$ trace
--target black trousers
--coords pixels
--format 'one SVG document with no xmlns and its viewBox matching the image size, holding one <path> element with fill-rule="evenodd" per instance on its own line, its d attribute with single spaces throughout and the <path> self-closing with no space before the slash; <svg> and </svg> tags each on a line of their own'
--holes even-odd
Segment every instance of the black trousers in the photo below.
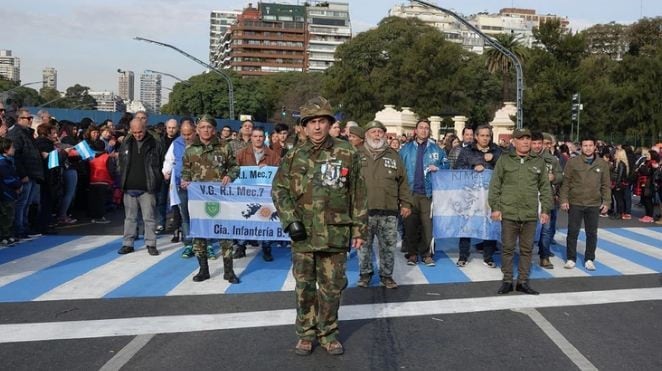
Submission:
<svg viewBox="0 0 662 371">
<path fill-rule="evenodd" d="M 599 206 L 592 207 L 584 206 L 571 205 L 570 206 L 568 218 L 567 251 L 567 259 L 576 261 L 577 249 L 577 241 L 583 220 L 586 237 L 586 243 L 585 260 L 594 260 L 597 243 L 597 233 L 600 210 Z"/>
<path fill-rule="evenodd" d="M 90 184 L 88 194 L 88 216 L 93 219 L 99 219 L 105 216 L 106 211 L 105 209 L 110 190 L 110 186 L 106 184 L 100 183 L 93 183 L 95 184 Z"/>
</svg>

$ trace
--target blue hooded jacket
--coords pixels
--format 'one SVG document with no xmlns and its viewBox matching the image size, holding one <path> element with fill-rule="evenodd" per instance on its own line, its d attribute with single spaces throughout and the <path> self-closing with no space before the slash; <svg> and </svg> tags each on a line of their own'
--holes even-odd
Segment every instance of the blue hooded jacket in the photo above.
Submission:
<svg viewBox="0 0 662 371">
<path fill-rule="evenodd" d="M 424 170 L 428 168 L 429 165 L 433 165 L 440 169 L 448 169 L 449 167 L 445 151 L 441 148 L 433 141 L 428 138 L 423 160 L 423 166 Z M 411 190 L 413 191 L 414 187 L 415 170 L 417 153 L 419 144 L 415 139 L 402 147 L 399 153 L 404 162 L 407 173 L 408 183 Z M 432 187 L 429 172 L 425 171 L 425 185 L 426 197 L 432 197 Z"/>
</svg>

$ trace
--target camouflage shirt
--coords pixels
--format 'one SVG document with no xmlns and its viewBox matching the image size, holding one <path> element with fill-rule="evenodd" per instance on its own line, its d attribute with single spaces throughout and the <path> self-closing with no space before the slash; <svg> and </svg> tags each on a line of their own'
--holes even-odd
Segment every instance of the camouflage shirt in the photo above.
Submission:
<svg viewBox="0 0 662 371">
<path fill-rule="evenodd" d="M 240 134 L 236 139 L 230 140 L 229 144 L 231 148 L 233 156 L 237 156 L 238 152 L 243 149 L 249 147 L 251 144 L 250 140 L 248 141 L 244 141 L 241 136 Z"/>
<path fill-rule="evenodd" d="M 220 141 L 215 135 L 209 144 L 205 145 L 198 139 L 186 148 L 183 161 L 182 180 L 187 181 L 220 181 L 223 177 L 227 175 L 233 180 L 237 178 L 240 170 L 228 144 Z"/>
<path fill-rule="evenodd" d="M 316 251 L 339 252 L 347 251 L 351 238 L 361 238 L 365 240 L 367 235 L 367 204 L 365 184 L 361 171 L 359 156 L 355 149 L 348 143 L 328 136 L 325 142 L 317 149 L 309 140 L 290 150 L 281 164 L 273 182 L 272 196 L 284 229 L 293 222 L 298 221 L 304 224 L 308 236 L 306 240 L 293 243 L 293 252 L 312 252 Z"/>
</svg>

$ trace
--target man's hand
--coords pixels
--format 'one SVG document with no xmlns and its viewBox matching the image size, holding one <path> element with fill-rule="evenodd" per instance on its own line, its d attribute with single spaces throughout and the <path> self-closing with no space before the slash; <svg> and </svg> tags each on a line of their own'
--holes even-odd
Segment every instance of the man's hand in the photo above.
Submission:
<svg viewBox="0 0 662 371">
<path fill-rule="evenodd" d="M 555 180 L 555 175 L 553 173 L 549 173 L 548 176 L 549 181 L 552 182 Z"/>
<path fill-rule="evenodd" d="M 501 221 L 502 219 L 502 215 L 501 211 L 493 211 L 491 214 L 491 219 L 494 221 Z"/>
<path fill-rule="evenodd" d="M 561 203 L 560 208 L 563 210 L 568 211 L 569 209 L 569 203 L 565 202 L 567 203 Z"/>
<path fill-rule="evenodd" d="M 428 168 L 429 171 L 431 172 L 435 172 L 439 169 L 434 165 L 429 165 Z"/>
<path fill-rule="evenodd" d="M 359 238 L 353 238 L 352 241 L 351 247 L 355 249 L 359 249 L 363 246 L 365 242 L 363 239 Z"/>
<path fill-rule="evenodd" d="M 164 180 L 169 181 L 170 179 L 170 175 L 172 174 L 168 173 L 163 173 L 164 177 Z"/>
<path fill-rule="evenodd" d="M 407 218 L 410 214 L 411 215 L 411 208 L 401 207 L 400 211 L 400 214 L 403 218 Z"/>
<path fill-rule="evenodd" d="M 189 186 L 190 182 L 188 181 L 181 180 L 180 184 L 180 188 L 185 190 Z"/>
<path fill-rule="evenodd" d="M 550 221 L 550 217 L 549 215 L 545 213 L 541 213 L 540 216 L 540 223 L 542 224 L 546 224 Z"/>
<path fill-rule="evenodd" d="M 479 172 L 481 172 L 485 170 L 485 167 L 483 165 L 479 164 L 474 167 L 474 171 Z"/>
<path fill-rule="evenodd" d="M 223 186 L 225 186 L 231 182 L 231 178 L 227 175 L 223 177 L 221 182 Z"/>
<path fill-rule="evenodd" d="M 607 205 L 601 205 L 600 208 L 600 212 L 603 214 L 607 213 L 609 208 Z"/>
<path fill-rule="evenodd" d="M 485 161 L 488 162 L 492 161 L 492 160 L 494 157 L 492 153 L 485 153 L 484 156 Z"/>
</svg>

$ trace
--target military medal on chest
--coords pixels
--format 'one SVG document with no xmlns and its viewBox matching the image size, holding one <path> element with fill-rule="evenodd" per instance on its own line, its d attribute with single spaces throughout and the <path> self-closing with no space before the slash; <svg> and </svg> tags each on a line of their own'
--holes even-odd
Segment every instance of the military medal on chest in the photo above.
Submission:
<svg viewBox="0 0 662 371">
<path fill-rule="evenodd" d="M 349 169 L 342 167 L 342 161 L 338 160 L 334 157 L 332 157 L 327 160 L 321 166 L 321 177 L 322 185 L 334 188 L 342 188 L 347 180 L 347 176 L 349 173 Z"/>
</svg>

